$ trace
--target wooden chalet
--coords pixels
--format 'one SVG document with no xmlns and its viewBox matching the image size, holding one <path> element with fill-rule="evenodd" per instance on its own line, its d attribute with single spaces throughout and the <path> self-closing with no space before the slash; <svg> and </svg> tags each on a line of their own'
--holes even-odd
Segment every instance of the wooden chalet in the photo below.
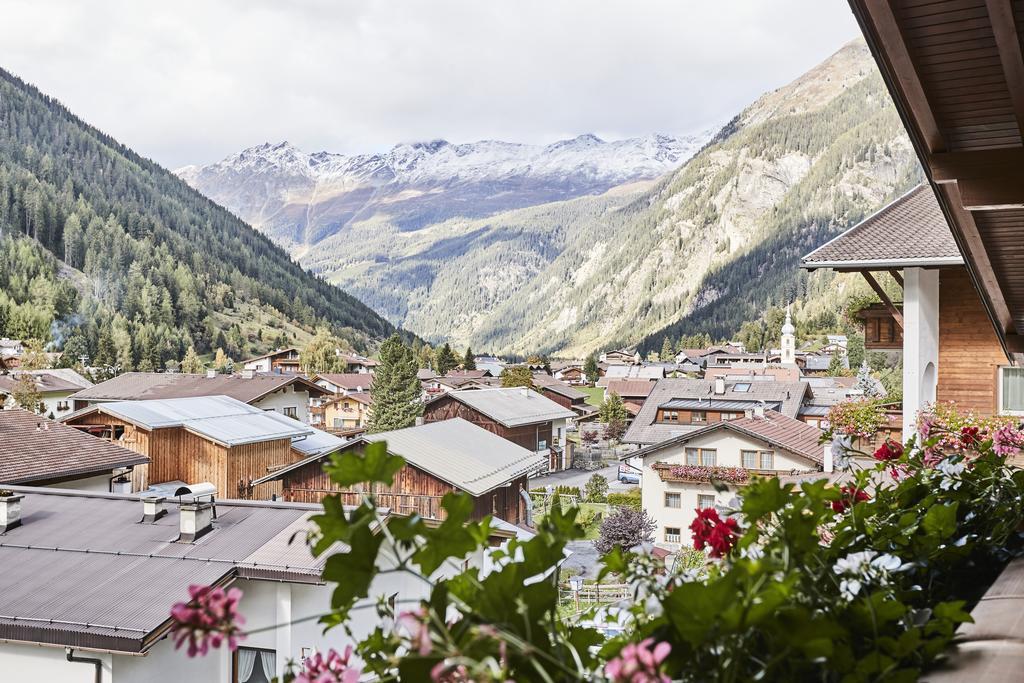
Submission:
<svg viewBox="0 0 1024 683">
<path fill-rule="evenodd" d="M 405 458 L 406 464 L 396 475 L 392 485 L 375 484 L 372 490 L 379 505 L 400 514 L 418 514 L 428 519 L 443 519 L 445 515 L 441 505 L 444 494 L 455 491 L 468 492 L 474 499 L 474 520 L 492 515 L 512 524 L 530 524 L 527 478 L 547 465 L 543 455 L 514 444 L 461 418 L 455 418 L 394 431 L 361 436 L 332 451 L 345 450 L 363 451 L 370 443 L 385 442 L 390 453 Z M 329 477 L 323 467 L 329 451 L 304 459 L 253 482 L 255 490 L 274 482 L 280 486 L 284 499 L 293 502 L 317 503 L 330 494 L 340 494 L 343 504 L 358 504 L 366 490 L 360 487 L 341 489 Z"/>
<path fill-rule="evenodd" d="M 918 409 L 929 403 L 955 401 L 961 409 L 988 416 L 1000 412 L 1001 387 L 1014 371 L 1007 372 L 1008 361 L 969 275 L 945 217 L 931 187 L 921 185 L 802 259 L 804 269 L 828 268 L 843 272 L 860 272 L 883 301 L 862 312 L 867 348 L 902 349 L 904 360 L 904 392 L 903 433 L 911 433 Z M 878 282 L 879 272 L 891 277 L 903 292 L 902 302 L 892 300 Z"/>
<path fill-rule="evenodd" d="M 149 458 L 149 464 L 136 466 L 132 473 L 134 490 L 141 490 L 151 485 L 169 482 L 212 483 L 220 496 L 228 498 L 246 497 L 250 481 L 264 477 L 269 471 L 291 463 L 301 457 L 292 447 L 293 441 L 314 435 L 314 429 L 277 413 L 262 410 L 225 396 L 162 400 L 113 402 L 98 404 L 68 415 L 62 422 L 95 436 L 106 439 Z M 267 498 L 279 491 L 267 486 L 263 491 Z"/>
<path fill-rule="evenodd" d="M 577 413 L 526 387 L 492 388 L 450 391 L 425 403 L 423 419 L 426 423 L 461 418 L 530 451 L 543 452 L 548 455 L 548 469 L 556 471 L 572 467 L 572 444 L 566 440 L 568 420 L 575 418 Z"/>
<path fill-rule="evenodd" d="M 962 259 L 962 268 L 934 273 L 912 268 L 904 269 L 904 408 L 919 407 L 930 391 L 977 410 L 1024 414 L 1024 371 L 1018 365 L 1024 357 L 1024 103 L 1024 4 L 1019 0 L 850 0 L 851 6 L 901 116 Z M 960 627 L 956 647 L 943 671 L 927 674 L 931 681 L 1018 681 L 1024 650 L 1024 633 L 1020 619 L 1024 599 L 1016 589 L 1024 572 L 1024 562 L 1013 561 L 971 613 L 975 623 Z"/>
<path fill-rule="evenodd" d="M 302 371 L 299 348 L 290 347 L 273 351 L 266 354 L 243 361 L 243 369 L 263 373 L 301 373 Z"/>
</svg>

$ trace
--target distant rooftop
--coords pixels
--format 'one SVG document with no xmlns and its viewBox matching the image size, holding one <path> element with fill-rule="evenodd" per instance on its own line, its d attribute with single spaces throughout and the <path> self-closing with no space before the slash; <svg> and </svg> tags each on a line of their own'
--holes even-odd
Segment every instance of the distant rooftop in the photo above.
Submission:
<svg viewBox="0 0 1024 683">
<path fill-rule="evenodd" d="M 809 269 L 824 268 L 846 269 L 885 268 L 896 268 L 908 266 L 934 266 L 963 264 L 963 260 L 931 187 L 921 185 L 809 254 L 802 258 L 802 267 Z"/>
<path fill-rule="evenodd" d="M 462 403 L 485 415 L 507 427 L 519 426 L 554 420 L 574 418 L 576 413 L 556 403 L 538 392 L 521 387 L 512 388 L 494 388 L 472 389 L 452 391 L 432 400 L 437 401 L 449 397 Z"/>
<path fill-rule="evenodd" d="M 148 431 L 159 429 L 179 427 L 222 445 L 231 446 L 282 439 L 294 439 L 313 435 L 313 429 L 294 419 L 273 411 L 265 411 L 226 396 L 201 397 L 140 401 L 125 401 L 102 403 L 74 412 L 62 419 L 67 422 L 86 414 L 101 412 L 128 422 Z"/>
<path fill-rule="evenodd" d="M 249 377 L 238 375 L 218 374 L 212 377 L 201 374 L 128 372 L 73 394 L 71 399 L 85 401 L 112 401 L 168 399 L 203 396 L 227 396 L 246 403 L 251 403 L 273 392 L 292 385 L 314 395 L 321 395 L 326 391 L 300 375 L 290 374 L 259 374 Z"/>
</svg>

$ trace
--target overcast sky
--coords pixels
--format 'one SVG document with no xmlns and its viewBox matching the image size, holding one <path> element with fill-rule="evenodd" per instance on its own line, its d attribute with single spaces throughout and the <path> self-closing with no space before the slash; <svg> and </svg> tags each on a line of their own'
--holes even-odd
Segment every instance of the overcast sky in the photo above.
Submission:
<svg viewBox="0 0 1024 683">
<path fill-rule="evenodd" d="M 0 30 L 0 65 L 67 104 L 72 111 L 140 152 L 170 167 L 211 162 L 259 142 L 288 140 L 309 151 L 366 152 L 385 150 L 397 142 L 441 138 L 459 142 L 488 139 L 544 143 L 590 131 L 608 139 L 655 133 L 681 134 L 725 121 L 764 91 L 786 84 L 860 33 L 845 0 L 230 0 L 5 0 Z"/>
</svg>

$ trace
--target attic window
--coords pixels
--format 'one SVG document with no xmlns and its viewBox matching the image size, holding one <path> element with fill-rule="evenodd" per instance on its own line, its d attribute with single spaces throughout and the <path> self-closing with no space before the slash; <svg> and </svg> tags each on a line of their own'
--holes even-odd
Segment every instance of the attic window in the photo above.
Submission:
<svg viewBox="0 0 1024 683">
<path fill-rule="evenodd" d="M 744 382 L 745 383 L 736 383 L 733 387 L 733 391 L 739 393 L 746 393 L 750 391 L 751 385 L 752 384 Z"/>
</svg>

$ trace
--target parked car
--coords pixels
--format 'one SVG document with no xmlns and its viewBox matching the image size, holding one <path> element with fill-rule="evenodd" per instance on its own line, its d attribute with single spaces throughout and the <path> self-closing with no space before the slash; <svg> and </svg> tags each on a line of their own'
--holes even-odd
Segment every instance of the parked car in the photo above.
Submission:
<svg viewBox="0 0 1024 683">
<path fill-rule="evenodd" d="M 618 474 L 618 479 L 621 483 L 634 484 L 639 485 L 641 480 L 641 472 L 636 468 L 624 463 L 619 465 Z"/>
</svg>

